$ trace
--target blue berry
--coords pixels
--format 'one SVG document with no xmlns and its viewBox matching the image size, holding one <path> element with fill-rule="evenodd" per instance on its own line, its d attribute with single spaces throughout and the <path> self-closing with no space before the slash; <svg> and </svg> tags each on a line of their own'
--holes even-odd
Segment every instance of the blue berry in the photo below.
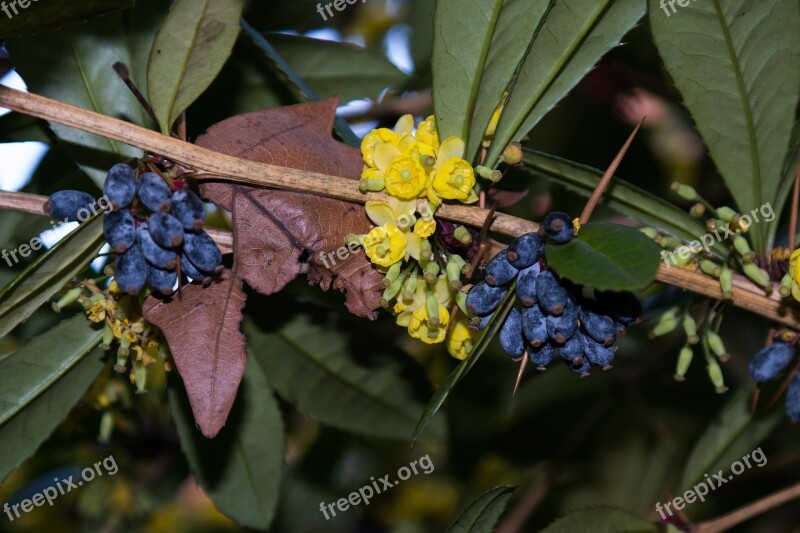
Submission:
<svg viewBox="0 0 800 533">
<path fill-rule="evenodd" d="M 569 242 L 574 236 L 574 228 L 572 220 L 569 215 L 562 212 L 554 212 L 547 215 L 543 222 L 544 233 L 548 240 L 556 244 L 563 244 Z"/>
<path fill-rule="evenodd" d="M 581 365 L 585 354 L 585 344 L 587 340 L 581 331 L 576 331 L 573 336 L 568 339 L 559 349 L 560 354 L 562 358 L 574 365 Z M 588 342 L 593 342 L 589 340 Z"/>
<path fill-rule="evenodd" d="M 546 318 L 538 306 L 522 308 L 522 322 L 524 335 L 530 345 L 534 347 L 538 347 L 548 342 L 547 323 Z"/>
<path fill-rule="evenodd" d="M 182 255 L 180 262 L 181 271 L 182 275 L 186 276 L 194 281 L 203 281 L 207 276 L 198 270 L 185 255 Z"/>
<path fill-rule="evenodd" d="M 591 365 L 587 358 L 583 358 L 579 364 L 574 364 L 567 361 L 566 363 L 570 369 L 574 372 L 578 374 L 582 377 L 588 377 L 590 373 L 590 369 Z"/>
<path fill-rule="evenodd" d="M 563 344 L 573 336 L 578 326 L 578 317 L 580 309 L 573 299 L 569 298 L 563 313 L 559 316 L 548 316 L 546 320 L 547 322 L 547 330 L 549 337 L 559 345 Z"/>
<path fill-rule="evenodd" d="M 172 249 L 160 247 L 153 239 L 148 228 L 148 224 L 145 223 L 140 225 L 136 232 L 137 236 L 137 242 L 147 262 L 151 265 L 159 269 L 171 270 L 175 268 L 177 264 L 177 253 Z"/>
<path fill-rule="evenodd" d="M 556 349 L 548 343 L 529 350 L 529 357 L 532 363 L 536 365 L 537 370 L 541 371 L 545 371 L 547 366 L 551 363 Z"/>
<path fill-rule="evenodd" d="M 798 422 L 800 419 L 800 374 L 795 374 L 789 385 L 786 397 L 786 410 L 788 415 L 792 422 Z"/>
<path fill-rule="evenodd" d="M 211 273 L 222 263 L 222 256 L 218 246 L 206 232 L 202 231 L 198 233 L 186 233 L 183 250 L 186 257 L 202 272 Z"/>
<path fill-rule="evenodd" d="M 148 220 L 148 229 L 155 243 L 164 248 L 175 248 L 184 243 L 184 232 L 183 227 L 179 221 L 171 215 L 166 213 L 153 213 Z"/>
<path fill-rule="evenodd" d="M 93 213 L 92 209 L 96 202 L 95 198 L 91 195 L 82 191 L 66 190 L 57 192 L 51 195 L 45 205 L 44 210 L 53 218 L 60 221 L 75 222 L 82 222 L 89 218 Z"/>
<path fill-rule="evenodd" d="M 518 270 L 509 263 L 507 259 L 507 249 L 499 253 L 487 264 L 486 268 L 485 279 L 488 284 L 492 286 L 503 286 L 508 284 L 517 276 Z"/>
<path fill-rule="evenodd" d="M 642 307 L 640 302 L 634 293 L 627 291 L 616 292 L 614 291 L 595 291 L 595 298 L 600 306 L 604 313 L 610 315 L 616 320 L 621 322 L 626 328 L 640 321 L 642 316 Z"/>
<path fill-rule="evenodd" d="M 568 293 L 551 271 L 545 270 L 539 274 L 536 280 L 535 290 L 539 305 L 545 313 L 558 316 L 563 313 L 569 299 Z"/>
<path fill-rule="evenodd" d="M 140 176 L 137 193 L 142 204 L 150 210 L 154 212 L 165 212 L 170 210 L 171 204 L 172 193 L 169 187 L 162 177 L 155 173 L 151 172 L 147 172 Z"/>
<path fill-rule="evenodd" d="M 753 379 L 758 382 L 763 382 L 774 378 L 786 368 L 794 356 L 795 350 L 791 345 L 785 342 L 776 342 L 761 349 L 750 362 L 749 369 L 750 374 Z"/>
<path fill-rule="evenodd" d="M 610 316 L 603 315 L 592 309 L 590 305 L 585 305 L 581 307 L 580 316 L 580 321 L 583 329 L 589 337 L 595 341 L 608 346 L 614 342 L 614 336 L 616 328 L 613 320 Z"/>
<path fill-rule="evenodd" d="M 150 265 L 148 269 L 147 282 L 153 289 L 163 294 L 168 295 L 172 293 L 177 282 L 177 273 L 172 270 L 163 270 Z"/>
<path fill-rule="evenodd" d="M 201 199 L 189 189 L 182 189 L 175 192 L 172 197 L 172 213 L 181 223 L 186 231 L 198 231 L 202 229 L 205 218 L 205 207 Z"/>
<path fill-rule="evenodd" d="M 124 252 L 134 245 L 136 234 L 135 220 L 129 211 L 118 211 L 114 212 L 109 212 L 104 215 L 103 225 L 105 238 L 108 243 L 118 254 Z"/>
<path fill-rule="evenodd" d="M 108 200 L 115 211 L 126 208 L 130 205 L 136 193 L 137 186 L 135 176 L 135 170 L 126 164 L 122 163 L 113 166 L 109 171 L 103 185 L 103 191 L 104 195 Z"/>
<path fill-rule="evenodd" d="M 142 287 L 146 284 L 147 280 L 149 266 L 143 256 L 138 246 L 133 246 L 124 253 L 118 255 L 115 261 L 115 273 L 114 278 L 117 284 L 122 291 L 132 295 L 138 294 Z"/>
<path fill-rule="evenodd" d="M 507 317 L 500 331 L 499 336 L 500 343 L 504 351 L 513 358 L 518 358 L 522 356 L 525 348 L 522 330 L 522 318 L 520 312 L 514 307 Z"/>
<path fill-rule="evenodd" d="M 538 262 L 520 271 L 517 281 L 516 290 L 517 295 L 524 307 L 530 307 L 536 305 L 537 301 L 536 294 L 536 280 L 541 271 L 541 264 Z"/>
<path fill-rule="evenodd" d="M 472 287 L 467 296 L 466 303 L 468 312 L 474 316 L 485 316 L 492 313 L 499 305 L 507 292 L 507 288 L 503 287 L 492 287 L 484 281 Z"/>
<path fill-rule="evenodd" d="M 598 366 L 606 370 L 610 369 L 616 352 L 618 347 L 613 345 L 607 346 L 592 340 L 586 339 L 585 346 L 585 356 L 591 364 Z"/>
<path fill-rule="evenodd" d="M 521 236 L 516 239 L 509 245 L 507 258 L 510 264 L 519 270 L 527 268 L 540 260 L 544 253 L 544 241 L 538 233 L 529 233 Z"/>
</svg>

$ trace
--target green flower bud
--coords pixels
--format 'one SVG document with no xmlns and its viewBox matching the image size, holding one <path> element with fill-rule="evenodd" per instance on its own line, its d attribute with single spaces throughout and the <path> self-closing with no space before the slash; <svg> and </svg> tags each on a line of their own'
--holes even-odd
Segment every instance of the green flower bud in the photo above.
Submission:
<svg viewBox="0 0 800 533">
<path fill-rule="evenodd" d="M 792 286 L 793 280 L 790 274 L 787 273 L 782 279 L 781 284 L 779 290 L 779 294 L 785 298 L 790 296 L 792 292 Z"/>
<path fill-rule="evenodd" d="M 700 262 L 700 267 L 703 272 L 708 275 L 719 278 L 722 273 L 722 267 L 710 260 L 702 259 Z"/>
<path fill-rule="evenodd" d="M 744 274 L 755 283 L 767 291 L 771 291 L 772 285 L 768 273 L 762 269 L 755 263 L 746 263 L 743 267 Z"/>
<path fill-rule="evenodd" d="M 79 286 L 68 291 L 56 302 L 52 303 L 52 308 L 56 313 L 60 313 L 63 308 L 70 305 L 78 300 L 82 293 L 82 290 Z"/>
<path fill-rule="evenodd" d="M 114 340 L 113 330 L 107 320 L 106 321 L 103 334 L 102 342 L 99 346 L 100 350 L 109 351 Z"/>
<path fill-rule="evenodd" d="M 104 444 L 108 444 L 110 441 L 114 426 L 114 418 L 112 412 L 106 409 L 101 417 L 100 426 L 98 437 L 98 441 Z"/>
<path fill-rule="evenodd" d="M 675 237 L 666 235 L 661 235 L 656 238 L 656 242 L 664 248 L 670 249 L 674 249 L 679 247 L 683 245 L 683 242 L 679 239 Z"/>
<path fill-rule="evenodd" d="M 435 262 L 429 262 L 425 267 L 424 280 L 429 284 L 433 285 L 436 281 L 440 272 L 440 266 Z"/>
<path fill-rule="evenodd" d="M 661 315 L 656 325 L 650 330 L 649 336 L 653 338 L 665 335 L 675 330 L 678 325 L 678 320 L 674 310 L 670 310 Z"/>
<path fill-rule="evenodd" d="M 371 179 L 361 179 L 359 183 L 359 188 L 361 192 L 379 192 L 385 189 L 385 180 L 381 178 L 373 178 Z"/>
<path fill-rule="evenodd" d="M 689 368 L 693 358 L 693 349 L 687 345 L 682 348 L 679 353 L 674 379 L 681 382 L 685 380 L 685 375 Z"/>
<path fill-rule="evenodd" d="M 404 277 L 402 276 L 397 276 L 393 282 L 386 288 L 382 295 L 380 299 L 380 303 L 383 308 L 388 308 L 390 301 L 394 299 L 403 287 Z"/>
<path fill-rule="evenodd" d="M 459 264 L 452 260 L 447 263 L 446 270 L 449 286 L 453 290 L 458 290 L 462 287 L 461 278 L 461 269 Z"/>
<path fill-rule="evenodd" d="M 672 182 L 671 189 L 675 192 L 681 197 L 689 201 L 696 201 L 698 197 L 696 190 L 692 186 L 684 184 L 677 182 Z"/>
<path fill-rule="evenodd" d="M 712 352 L 723 362 L 725 362 L 730 359 L 730 357 L 720 336 L 716 332 L 708 331 L 705 337 L 707 343 Z"/>
<path fill-rule="evenodd" d="M 397 278 L 401 272 L 401 262 L 397 262 L 390 267 L 382 281 L 382 288 L 388 288 Z"/>
<path fill-rule="evenodd" d="M 722 394 L 728 390 L 724 383 L 724 377 L 721 368 L 715 359 L 711 358 L 707 358 L 707 369 L 708 375 L 718 394 Z"/>
<path fill-rule="evenodd" d="M 716 209 L 717 214 L 720 218 L 726 222 L 730 223 L 741 216 L 737 212 L 729 207 L 723 206 Z M 733 225 L 738 225 L 737 223 Z"/>
<path fill-rule="evenodd" d="M 439 310 L 439 303 L 434 292 L 432 291 L 427 291 L 426 298 L 426 308 L 428 315 L 428 323 L 432 326 L 436 326 L 440 323 Z"/>
<path fill-rule="evenodd" d="M 695 218 L 701 218 L 705 215 L 706 211 L 706 206 L 703 204 L 698 202 L 693 205 L 690 209 L 690 215 Z"/>
<path fill-rule="evenodd" d="M 512 142 L 503 150 L 502 158 L 504 162 L 510 165 L 515 165 L 521 163 L 523 158 L 523 155 L 521 143 L 517 142 Z"/>
<path fill-rule="evenodd" d="M 683 323 L 684 331 L 686 332 L 688 344 L 692 345 L 697 343 L 699 340 L 697 333 L 697 325 L 695 320 L 690 313 L 686 312 L 684 316 Z"/>
<path fill-rule="evenodd" d="M 423 239 L 420 246 L 420 258 L 427 261 L 431 261 L 433 258 L 433 253 L 431 244 L 429 240 Z"/>
<path fill-rule="evenodd" d="M 739 255 L 742 256 L 743 261 L 748 263 L 753 262 L 755 258 L 755 254 L 751 249 L 747 240 L 741 235 L 738 234 L 733 237 L 733 242 L 734 248 Z"/>
<path fill-rule="evenodd" d="M 130 342 L 123 333 L 117 353 L 116 363 L 114 367 L 114 370 L 119 373 L 125 373 L 127 369 L 127 362 L 130 351 Z"/>
<path fill-rule="evenodd" d="M 137 389 L 135 394 L 143 394 L 147 392 L 146 387 L 146 382 L 147 374 L 146 367 L 142 361 L 136 361 L 133 366 L 134 380 Z"/>
<path fill-rule="evenodd" d="M 467 229 L 463 226 L 459 226 L 459 227 L 455 229 L 453 236 L 462 244 L 465 246 L 469 246 L 472 242 L 472 236 Z"/>
<path fill-rule="evenodd" d="M 650 239 L 657 240 L 659 236 L 659 232 L 655 228 L 647 226 L 640 228 L 640 231 L 650 238 Z"/>
<path fill-rule="evenodd" d="M 462 290 L 460 290 L 455 292 L 455 301 L 459 308 L 466 316 L 471 316 L 467 310 L 467 306 L 466 302 L 468 293 Z"/>
<path fill-rule="evenodd" d="M 418 281 L 418 277 L 416 267 L 406 280 L 403 289 L 402 298 L 405 300 L 413 300 L 416 290 Z"/>
<path fill-rule="evenodd" d="M 731 269 L 724 265 L 720 277 L 720 285 L 723 296 L 723 298 L 729 300 L 733 298 L 732 272 Z"/>
</svg>

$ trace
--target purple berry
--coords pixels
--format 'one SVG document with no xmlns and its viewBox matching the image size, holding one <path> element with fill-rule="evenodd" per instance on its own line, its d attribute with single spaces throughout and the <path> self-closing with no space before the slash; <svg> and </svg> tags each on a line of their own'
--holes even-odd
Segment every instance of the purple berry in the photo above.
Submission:
<svg viewBox="0 0 800 533">
<path fill-rule="evenodd" d="M 66 190 L 57 192 L 51 195 L 45 205 L 44 210 L 53 218 L 60 221 L 75 222 L 82 222 L 86 220 L 93 214 L 96 201 L 92 195 L 81 191 Z"/>
<path fill-rule="evenodd" d="M 749 371 L 752 378 L 758 382 L 765 382 L 775 377 L 783 371 L 789 364 L 794 357 L 795 349 L 789 344 L 785 342 L 776 342 L 761 349 L 752 359 L 749 366 Z"/>
<path fill-rule="evenodd" d="M 186 233 L 183 249 L 185 256 L 202 272 L 210 274 L 222 263 L 222 257 L 220 249 L 210 236 L 204 231 L 197 233 Z"/>
<path fill-rule="evenodd" d="M 136 193 L 137 186 L 136 182 L 134 169 L 126 164 L 122 163 L 113 166 L 109 171 L 103 185 L 103 193 L 110 203 L 114 211 L 126 208 L 130 205 Z"/>
<path fill-rule="evenodd" d="M 516 290 L 517 295 L 524 307 L 530 307 L 537 304 L 536 291 L 536 280 L 541 271 L 541 264 L 538 262 L 520 271 L 517 281 Z"/>
<path fill-rule="evenodd" d="M 509 245 L 507 258 L 510 264 L 519 270 L 527 268 L 540 260 L 544 254 L 544 241 L 538 233 L 529 233 L 521 236 L 516 239 Z"/>
<path fill-rule="evenodd" d="M 172 215 L 176 217 L 181 223 L 186 231 L 198 231 L 202 229 L 205 218 L 205 206 L 201 199 L 189 189 L 182 189 L 175 192 L 172 197 Z"/>
<path fill-rule="evenodd" d="M 166 212 L 170 210 L 172 194 L 170 188 L 161 176 L 152 172 L 148 172 L 140 175 L 137 193 L 141 203 L 151 211 L 156 212 Z"/>
<path fill-rule="evenodd" d="M 486 268 L 485 279 L 488 284 L 492 286 L 503 286 L 508 284 L 517 276 L 518 270 L 509 263 L 507 259 L 507 249 L 499 253 L 487 264 Z"/>
<path fill-rule="evenodd" d="M 572 218 L 568 215 L 562 212 L 554 212 L 547 215 L 543 222 L 544 233 L 548 240 L 556 244 L 564 244 L 570 241 L 574 236 L 574 228 Z"/>
<path fill-rule="evenodd" d="M 105 238 L 109 245 L 118 253 L 123 253 L 134 245 L 136 234 L 135 220 L 129 211 L 118 211 L 114 212 L 109 212 L 104 215 L 103 225 Z"/>
<path fill-rule="evenodd" d="M 507 292 L 507 288 L 503 287 L 493 287 L 484 281 L 473 286 L 469 292 L 466 299 L 467 311 L 474 316 L 485 316 L 492 313 L 499 305 Z"/>
<path fill-rule="evenodd" d="M 153 213 L 148 220 L 148 228 L 154 242 L 163 248 L 178 248 L 184 241 L 184 232 L 183 227 L 179 221 L 174 217 L 166 213 Z"/>
</svg>

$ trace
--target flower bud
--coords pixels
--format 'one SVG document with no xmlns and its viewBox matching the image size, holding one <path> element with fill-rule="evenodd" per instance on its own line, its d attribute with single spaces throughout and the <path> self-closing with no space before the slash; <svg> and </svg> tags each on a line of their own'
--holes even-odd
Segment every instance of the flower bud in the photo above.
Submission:
<svg viewBox="0 0 800 533">
<path fill-rule="evenodd" d="M 728 390 L 724 383 L 724 377 L 721 368 L 715 359 L 711 358 L 707 358 L 707 369 L 708 375 L 712 383 L 715 387 L 715 392 L 722 394 Z"/>
<path fill-rule="evenodd" d="M 719 278 L 720 280 L 720 285 L 723 296 L 723 298 L 729 300 L 733 298 L 733 290 L 732 273 L 731 269 L 724 265 L 721 273 Z"/>
<path fill-rule="evenodd" d="M 382 281 L 382 287 L 387 288 L 395 281 L 400 274 L 401 270 L 401 262 L 397 262 L 390 267 Z"/>
<path fill-rule="evenodd" d="M 692 345 L 697 343 L 699 340 L 697 333 L 697 325 L 695 320 L 690 313 L 687 312 L 684 316 L 683 323 L 684 331 L 686 332 L 688 344 Z"/>
<path fill-rule="evenodd" d="M 82 294 L 82 290 L 79 286 L 70 290 L 56 302 L 52 303 L 52 308 L 56 313 L 60 313 L 63 308 L 77 301 Z"/>
<path fill-rule="evenodd" d="M 755 283 L 764 289 L 769 292 L 771 290 L 772 286 L 768 273 L 762 269 L 755 263 L 746 263 L 743 267 L 744 274 Z"/>
<path fill-rule="evenodd" d="M 113 330 L 108 321 L 106 321 L 103 334 L 102 342 L 99 346 L 100 350 L 108 351 L 111 349 L 111 345 L 114 340 Z"/>
<path fill-rule="evenodd" d="M 743 261 L 749 263 L 753 262 L 755 258 L 755 254 L 751 249 L 747 240 L 742 236 L 737 234 L 733 238 L 733 246 L 737 253 L 742 256 Z"/>
<path fill-rule="evenodd" d="M 425 267 L 424 280 L 430 285 L 434 284 L 439 276 L 440 269 L 439 265 L 435 262 L 429 262 Z"/>
<path fill-rule="evenodd" d="M 671 189 L 675 192 L 681 197 L 689 201 L 696 201 L 698 197 L 696 190 L 692 186 L 684 184 L 677 182 L 672 182 Z"/>
<path fill-rule="evenodd" d="M 463 226 L 460 226 L 454 230 L 453 236 L 464 246 L 469 246 L 472 242 L 472 236 L 467 229 Z"/>
<path fill-rule="evenodd" d="M 682 348 L 679 353 L 674 379 L 681 382 L 685 380 L 685 375 L 689 368 L 693 357 L 693 349 L 687 345 Z"/>
<path fill-rule="evenodd" d="M 462 287 L 461 278 L 461 269 L 459 264 L 452 260 L 447 263 L 446 270 L 449 286 L 453 290 L 458 290 Z"/>
<path fill-rule="evenodd" d="M 719 358 L 721 362 L 725 362 L 729 360 L 730 356 L 726 349 L 724 344 L 720 336 L 716 332 L 708 331 L 705 337 L 707 343 L 712 352 Z"/>
<path fill-rule="evenodd" d="M 710 260 L 702 259 L 700 262 L 700 267 L 702 272 L 706 274 L 714 277 L 719 278 L 722 273 L 722 267 Z"/>
<path fill-rule="evenodd" d="M 136 361 L 133 366 L 133 370 L 134 382 L 137 387 L 136 394 L 143 394 L 147 392 L 146 387 L 146 383 L 147 373 L 145 364 L 141 361 Z"/>
<path fill-rule="evenodd" d="M 653 327 L 649 333 L 650 338 L 654 338 L 665 335 L 675 330 L 678 324 L 678 320 L 674 310 L 670 310 L 662 314 L 659 318 L 657 324 Z"/>
<path fill-rule="evenodd" d="M 782 279 L 779 289 L 779 294 L 784 298 L 789 297 L 792 292 L 792 287 L 793 279 L 790 274 L 786 274 Z"/>
<path fill-rule="evenodd" d="M 406 280 L 403 289 L 402 298 L 405 300 L 413 300 L 416 290 L 418 281 L 418 277 L 416 267 Z"/>
<path fill-rule="evenodd" d="M 658 230 L 652 227 L 646 226 L 641 228 L 640 227 L 640 231 L 645 234 L 649 238 L 654 240 L 658 240 L 659 234 Z"/>
<path fill-rule="evenodd" d="M 693 205 L 690 209 L 690 215 L 695 218 L 701 218 L 705 215 L 706 211 L 706 206 L 703 204 L 698 202 Z"/>
</svg>

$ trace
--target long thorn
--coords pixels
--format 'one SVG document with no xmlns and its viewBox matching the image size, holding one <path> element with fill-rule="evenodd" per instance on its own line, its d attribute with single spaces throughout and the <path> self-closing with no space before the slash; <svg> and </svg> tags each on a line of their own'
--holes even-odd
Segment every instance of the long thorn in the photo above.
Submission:
<svg viewBox="0 0 800 533">
<path fill-rule="evenodd" d="M 580 216 L 580 223 L 584 224 L 588 221 L 616 171 L 627 152 L 634 139 L 646 118 L 647 117 L 643 117 L 616 156 L 600 181 L 596 187 L 594 192 L 587 202 Z"/>
<path fill-rule="evenodd" d="M 800 161 L 798 161 L 797 169 L 794 182 L 793 188 L 788 239 L 788 247 L 790 252 L 794 251 L 795 247 L 798 212 L 798 208 L 800 203 Z"/>
<path fill-rule="evenodd" d="M 526 368 L 528 360 L 528 352 L 526 348 L 521 360 L 518 374 L 512 396 L 515 396 Z"/>
<path fill-rule="evenodd" d="M 159 123 L 152 108 L 149 103 L 130 78 L 129 71 L 126 65 L 121 62 L 116 62 L 113 66 L 115 71 L 135 97 L 148 115 L 152 118 L 154 122 Z"/>
<path fill-rule="evenodd" d="M 471 262 L 471 271 L 467 277 L 467 281 L 471 280 L 488 248 L 487 240 L 489 228 L 492 223 L 497 206 L 496 201 L 489 211 L 486 217 L 479 236 L 479 245 L 476 253 Z"/>
</svg>

